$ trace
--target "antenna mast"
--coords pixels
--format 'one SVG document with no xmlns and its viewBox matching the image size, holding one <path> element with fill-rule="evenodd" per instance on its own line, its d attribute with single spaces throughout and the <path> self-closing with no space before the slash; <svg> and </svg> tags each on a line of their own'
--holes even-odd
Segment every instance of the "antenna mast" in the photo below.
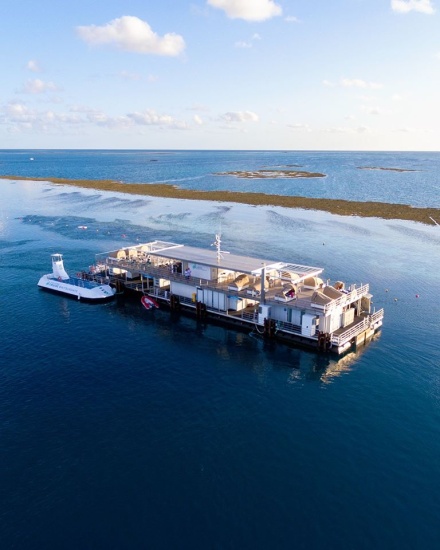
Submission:
<svg viewBox="0 0 440 550">
<path fill-rule="evenodd" d="M 220 261 L 223 257 L 224 254 L 229 254 L 229 252 L 223 251 L 221 249 L 221 234 L 217 234 L 215 235 L 215 239 L 214 244 L 213 242 L 211 246 L 215 246 L 217 251 L 217 261 L 220 262 Z"/>
</svg>

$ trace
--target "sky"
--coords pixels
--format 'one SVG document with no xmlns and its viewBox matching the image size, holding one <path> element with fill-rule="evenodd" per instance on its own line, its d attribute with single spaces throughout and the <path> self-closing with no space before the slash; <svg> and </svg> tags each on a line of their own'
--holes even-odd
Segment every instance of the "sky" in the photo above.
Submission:
<svg viewBox="0 0 440 550">
<path fill-rule="evenodd" d="M 171 149 L 440 151 L 440 0 L 94 0 L 2 0 L 0 23 L 0 149 Z"/>
</svg>

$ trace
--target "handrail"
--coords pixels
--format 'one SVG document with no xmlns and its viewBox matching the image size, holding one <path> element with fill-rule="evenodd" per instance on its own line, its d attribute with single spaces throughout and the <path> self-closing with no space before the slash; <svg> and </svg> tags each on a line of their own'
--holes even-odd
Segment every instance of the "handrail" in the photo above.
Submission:
<svg viewBox="0 0 440 550">
<path fill-rule="evenodd" d="M 384 316 L 384 310 L 382 307 L 381 309 L 374 313 L 369 316 L 370 324 L 371 325 L 375 324 L 377 321 L 381 320 Z"/>
<path fill-rule="evenodd" d="M 384 309 L 380 309 L 380 310 L 374 313 L 363 318 L 361 322 L 358 323 L 344 332 L 338 335 L 332 335 L 332 342 L 338 345 L 347 341 L 356 336 L 368 328 L 372 328 L 373 325 L 379 321 L 384 318 Z"/>
<path fill-rule="evenodd" d="M 357 300 L 369 292 L 369 284 L 365 284 L 360 287 L 356 288 L 340 297 L 325 305 L 324 308 L 324 312 L 326 313 L 332 309 L 341 306 L 350 304 Z"/>
<path fill-rule="evenodd" d="M 368 328 L 369 324 L 368 318 L 364 318 L 364 319 L 346 331 L 338 335 L 332 335 L 332 343 L 338 345 L 342 344 L 361 333 Z"/>
<path fill-rule="evenodd" d="M 289 332 L 297 334 L 301 334 L 303 328 L 299 325 L 283 321 L 276 321 L 278 329 Z"/>
</svg>

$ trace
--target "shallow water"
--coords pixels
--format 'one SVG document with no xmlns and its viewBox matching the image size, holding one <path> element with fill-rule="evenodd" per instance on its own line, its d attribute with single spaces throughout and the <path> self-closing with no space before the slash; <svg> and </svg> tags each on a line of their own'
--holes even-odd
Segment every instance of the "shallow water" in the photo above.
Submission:
<svg viewBox="0 0 440 550">
<path fill-rule="evenodd" d="M 320 212 L 145 198 L 51 186 L 45 183 L 2 182 L 0 217 L 1 281 L 0 332 L 0 473 L 3 492 L 0 529 L 1 548 L 335 548 L 437 548 L 439 544 L 440 480 L 438 461 L 440 450 L 440 349 L 438 345 L 440 228 L 407 222 L 340 217 Z M 50 270 L 50 253 L 63 252 L 67 270 L 74 273 L 92 264 L 96 253 L 156 238 L 208 248 L 220 230 L 225 251 L 322 266 L 326 277 L 370 285 L 376 307 L 385 307 L 384 330 L 362 353 L 338 359 L 264 342 L 248 333 L 198 323 L 184 316 L 172 318 L 167 310 L 145 311 L 140 304 L 121 301 L 99 305 L 89 305 L 42 292 L 35 286 L 40 275 Z"/>
</svg>

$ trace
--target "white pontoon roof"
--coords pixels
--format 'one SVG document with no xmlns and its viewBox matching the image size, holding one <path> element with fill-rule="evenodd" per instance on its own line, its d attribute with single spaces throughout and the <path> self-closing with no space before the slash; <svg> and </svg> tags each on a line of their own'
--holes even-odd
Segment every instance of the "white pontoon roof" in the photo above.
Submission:
<svg viewBox="0 0 440 550">
<path fill-rule="evenodd" d="M 278 262 L 268 259 L 255 258 L 224 252 L 220 252 L 220 259 L 216 248 L 205 249 L 173 243 L 161 241 L 153 241 L 149 243 L 145 243 L 133 246 L 123 247 L 126 249 L 133 249 L 142 250 L 143 253 L 173 260 L 189 262 L 231 271 L 255 275 L 259 275 L 264 267 L 267 271 L 276 270 L 280 272 L 287 271 L 297 274 L 299 280 L 305 277 L 316 276 L 323 272 L 323 268 L 288 263 Z"/>
</svg>

